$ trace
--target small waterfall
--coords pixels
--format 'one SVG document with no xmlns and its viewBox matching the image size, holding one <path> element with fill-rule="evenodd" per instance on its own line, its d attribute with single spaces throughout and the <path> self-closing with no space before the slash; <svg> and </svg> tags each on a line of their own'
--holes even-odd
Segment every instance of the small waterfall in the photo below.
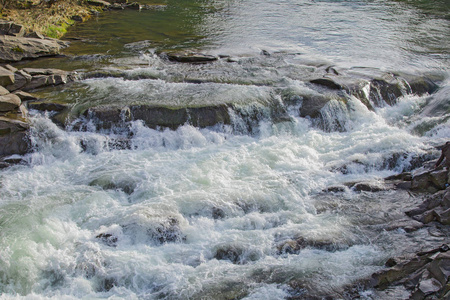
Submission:
<svg viewBox="0 0 450 300">
<path fill-rule="evenodd" d="M 349 130 L 348 123 L 351 119 L 350 112 L 348 108 L 347 104 L 342 101 L 335 100 L 331 100 L 321 109 L 320 114 L 318 118 L 314 120 L 314 124 L 318 127 L 328 132 L 335 131 L 343 132 Z"/>
</svg>

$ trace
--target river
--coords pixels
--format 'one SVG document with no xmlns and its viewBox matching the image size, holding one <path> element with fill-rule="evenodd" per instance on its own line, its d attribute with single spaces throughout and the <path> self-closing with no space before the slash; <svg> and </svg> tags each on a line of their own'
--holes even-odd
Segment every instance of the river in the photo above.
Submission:
<svg viewBox="0 0 450 300">
<path fill-rule="evenodd" d="M 23 156 L 24 163 L 0 171 L 0 299 L 300 299 L 327 296 L 346 299 L 346 289 L 382 269 L 387 259 L 433 248 L 449 241 L 446 231 L 430 234 L 428 227 L 410 233 L 400 228 L 389 231 L 388 224 L 405 218 L 404 211 L 422 202 L 422 196 L 401 190 L 361 191 L 345 188 L 339 192 L 324 192 L 327 188 L 351 182 L 365 182 L 383 187 L 383 178 L 418 166 L 413 163 L 419 157 L 437 158 L 439 153 L 434 147 L 450 140 L 450 25 L 448 1 L 213 0 L 209 1 L 160 0 L 141 3 L 161 5 L 151 10 L 107 11 L 89 21 L 73 26 L 65 36 L 73 42 L 62 57 L 22 63 L 19 67 L 54 67 L 78 72 L 80 78 L 73 84 L 36 91 L 36 95 L 54 102 L 70 104 L 77 112 L 92 106 L 142 104 L 197 107 L 206 104 L 233 104 L 240 112 L 232 111 L 230 123 L 198 127 L 188 123 L 176 128 L 151 127 L 136 119 L 113 128 L 99 128 L 94 121 L 75 117 L 65 129 L 54 123 L 51 114 L 31 110 L 33 153 Z M 432 75 L 439 87 L 433 94 L 404 94 L 392 105 L 381 105 L 371 110 L 354 97 L 346 98 L 348 110 L 329 111 L 330 118 L 338 118 L 339 122 L 320 126 L 308 117 L 301 117 L 295 95 L 317 93 L 308 81 L 327 66 L 337 73 L 366 70 L 371 74 L 390 71 Z M 159 53 L 187 50 L 224 57 L 210 64 L 186 64 L 170 62 Z M 399 287 L 382 292 L 362 288 L 357 292 L 362 299 L 404 299 L 408 293 Z M 295 103 L 285 107 L 289 120 L 274 120 L 266 109 L 266 103 L 285 103 L 286 97 Z"/>
</svg>

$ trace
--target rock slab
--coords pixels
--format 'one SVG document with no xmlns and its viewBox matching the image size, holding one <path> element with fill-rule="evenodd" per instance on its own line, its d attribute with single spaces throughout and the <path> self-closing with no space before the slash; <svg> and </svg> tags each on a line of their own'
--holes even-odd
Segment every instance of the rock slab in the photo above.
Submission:
<svg viewBox="0 0 450 300">
<path fill-rule="evenodd" d="M 63 42 L 55 39 L 47 38 L 43 39 L 12 36 L 8 35 L 0 35 L 0 62 L 16 62 L 25 59 L 59 55 L 61 50 L 69 45 L 67 42 Z"/>
</svg>

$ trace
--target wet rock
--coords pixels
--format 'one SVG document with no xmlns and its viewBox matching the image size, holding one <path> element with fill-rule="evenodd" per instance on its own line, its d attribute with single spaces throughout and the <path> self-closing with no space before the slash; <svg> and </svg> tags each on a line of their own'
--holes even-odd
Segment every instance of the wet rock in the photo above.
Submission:
<svg viewBox="0 0 450 300">
<path fill-rule="evenodd" d="M 442 190 L 446 188 L 447 181 L 448 177 L 448 171 L 443 169 L 444 170 L 439 170 L 431 172 L 430 175 L 430 179 L 433 184 L 437 187 Z"/>
<path fill-rule="evenodd" d="M 89 183 L 90 186 L 98 186 L 106 190 L 121 190 L 125 193 L 129 195 L 133 193 L 136 187 L 136 183 L 129 181 L 114 181 L 109 178 L 99 178 L 94 180 Z"/>
<path fill-rule="evenodd" d="M 241 255 L 243 254 L 244 250 L 238 247 L 234 246 L 222 246 L 224 247 L 220 247 L 215 251 L 214 258 L 218 260 L 227 260 L 235 264 L 239 264 L 241 259 Z"/>
<path fill-rule="evenodd" d="M 293 239 L 289 239 L 279 242 L 276 246 L 278 255 L 287 254 L 298 254 L 302 249 L 309 248 L 313 248 L 331 252 L 340 251 L 338 250 L 348 249 L 349 246 L 347 244 L 337 243 L 335 241 L 323 240 L 317 240 L 307 239 L 303 237 L 298 237 Z"/>
<path fill-rule="evenodd" d="M 349 187 L 355 191 L 362 192 L 360 191 L 375 192 L 383 191 L 387 190 L 386 186 L 370 182 L 357 182 L 359 183 L 352 184 L 351 183 Z"/>
<path fill-rule="evenodd" d="M 292 240 L 287 240 L 282 242 L 277 245 L 277 253 L 278 255 L 285 254 L 298 254 L 300 250 L 301 250 L 307 247 L 307 243 L 306 242 L 303 238 L 298 238 L 300 239 Z"/>
<path fill-rule="evenodd" d="M 324 190 L 326 192 L 332 192 L 336 193 L 345 192 L 346 190 L 346 186 L 342 185 L 344 186 L 333 186 L 329 187 Z"/>
<path fill-rule="evenodd" d="M 407 289 L 411 291 L 411 295 L 409 299 L 447 299 L 449 288 L 450 264 L 450 254 L 448 245 L 445 244 L 440 247 L 432 250 L 418 253 L 415 257 L 407 259 L 403 258 L 392 258 L 386 264 L 387 268 L 373 274 L 370 282 L 366 284 L 366 288 L 373 288 L 381 290 L 397 285 L 402 285 Z"/>
<path fill-rule="evenodd" d="M 108 233 L 102 233 L 96 236 L 96 238 L 100 240 L 105 244 L 108 246 L 112 247 L 116 247 L 117 246 L 118 238 L 112 234 Z"/>
<path fill-rule="evenodd" d="M 132 149 L 132 144 L 130 139 L 126 138 L 116 138 L 108 140 L 108 148 L 110 149 L 123 150 L 128 149 Z M 129 191 L 128 190 L 124 190 L 124 192 L 129 194 L 135 191 L 134 190 L 134 189 Z"/>
<path fill-rule="evenodd" d="M 407 278 L 412 274 L 421 269 L 432 260 L 427 256 L 423 256 L 421 257 L 416 257 L 410 260 L 401 262 L 388 269 L 378 272 L 372 275 L 371 284 L 374 288 L 384 289 L 390 285 L 395 283 L 405 278 Z"/>
<path fill-rule="evenodd" d="M 97 289 L 98 292 L 107 292 L 113 288 L 118 285 L 116 280 L 117 279 L 108 277 L 109 278 L 104 278 L 101 280 Z"/>
<path fill-rule="evenodd" d="M 222 219 L 226 217 L 226 213 L 222 210 L 224 209 L 214 207 L 212 210 L 212 215 L 213 219 Z"/>
<path fill-rule="evenodd" d="M 227 105 L 220 105 L 208 107 L 178 108 L 171 108 L 143 105 L 135 105 L 123 108 L 115 107 L 109 107 L 103 106 L 90 108 L 82 114 L 89 119 L 95 119 L 98 128 L 108 129 L 132 120 L 142 120 L 148 127 L 153 128 L 163 127 L 168 128 L 175 129 L 182 125 L 187 124 L 202 128 L 219 124 L 230 124 L 231 122 Z"/>
<path fill-rule="evenodd" d="M 186 52 L 184 53 L 162 53 L 161 56 L 166 57 L 171 61 L 179 62 L 184 63 L 206 63 L 216 61 L 218 58 L 215 56 L 198 53 L 194 53 Z"/>
<path fill-rule="evenodd" d="M 390 222 L 385 228 L 386 231 L 391 231 L 401 229 L 408 233 L 416 231 L 424 227 L 424 223 L 414 220 L 409 219 L 405 219 L 403 220 L 398 220 Z"/>
<path fill-rule="evenodd" d="M 397 71 L 396 75 L 406 81 L 408 86 L 407 87 L 408 93 L 415 94 L 420 96 L 426 94 L 431 94 L 437 91 L 439 87 L 434 81 L 440 81 L 442 78 L 433 78 L 433 75 L 423 75 L 417 76 L 405 73 L 398 73 Z"/>
<path fill-rule="evenodd" d="M 4 68 L 14 73 L 18 71 L 18 69 L 8 64 L 4 66 Z"/>
<path fill-rule="evenodd" d="M 164 220 L 156 220 L 153 222 L 149 222 L 146 219 L 144 223 L 138 221 L 136 222 L 134 221 L 129 223 L 122 226 L 124 234 L 128 235 L 134 242 L 139 243 L 139 242 L 152 243 L 159 245 L 167 243 L 180 243 L 186 241 L 186 236 L 182 232 L 180 226 L 180 222 L 175 218 L 168 218 Z"/>
<path fill-rule="evenodd" d="M 335 90 L 339 90 L 343 89 L 343 86 L 342 86 L 330 78 L 325 77 L 323 78 L 314 79 L 310 81 L 311 83 L 327 87 L 328 88 Z"/>
<path fill-rule="evenodd" d="M 404 86 L 392 76 L 391 78 L 382 80 L 380 79 L 375 79 L 370 82 L 370 90 L 369 97 L 370 101 L 378 107 L 382 107 L 386 104 L 392 106 L 396 104 L 399 97 L 403 95 Z"/>
<path fill-rule="evenodd" d="M 98 106 L 100 107 L 96 107 L 90 108 L 83 113 L 83 116 L 90 120 L 94 120 L 98 129 L 111 129 L 111 128 L 132 120 L 131 115 L 130 109 L 127 107 L 122 108 L 114 107 Z"/>
<path fill-rule="evenodd" d="M 440 223 L 444 225 L 450 225 L 450 188 L 447 188 L 447 190 L 438 192 L 433 195 L 429 197 L 421 204 L 417 208 L 407 211 L 406 214 L 414 219 L 419 221 L 425 224 L 435 221 Z"/>
<path fill-rule="evenodd" d="M 19 61 L 26 58 L 34 58 L 46 56 L 54 56 L 59 54 L 61 49 L 67 47 L 68 44 L 57 40 L 48 38 L 44 39 L 34 38 L 17 37 L 7 36 L 0 36 L 0 62 L 10 62 Z"/>
<path fill-rule="evenodd" d="M 313 96 L 309 96 L 311 97 L 305 96 L 303 98 L 302 105 L 300 109 L 300 117 L 307 117 L 316 118 L 320 116 L 320 112 L 323 107 L 330 101 L 332 100 L 332 98 L 321 95 L 315 95 Z"/>
<path fill-rule="evenodd" d="M 436 210 L 435 209 L 434 214 L 436 218 L 436 221 L 444 225 L 450 225 L 450 209 L 445 209 L 447 210 Z"/>
<path fill-rule="evenodd" d="M 160 244 L 171 242 L 181 242 L 185 240 L 185 236 L 181 233 L 181 230 L 179 226 L 179 222 L 177 219 L 173 218 L 169 218 L 167 222 L 163 223 L 161 223 L 152 230 L 150 232 L 153 238 L 159 241 Z"/>
<path fill-rule="evenodd" d="M 130 109 L 134 120 L 143 120 L 146 125 L 151 128 L 155 128 L 159 126 L 168 128 L 175 129 L 182 125 L 187 123 L 188 119 L 188 114 L 187 109 L 179 108 L 181 109 L 174 109 L 162 107 L 137 106 Z"/>
<path fill-rule="evenodd" d="M 398 180 L 405 181 L 411 181 L 412 179 L 412 177 L 411 172 L 404 172 L 402 173 L 390 176 L 385 178 L 386 181 L 394 181 Z"/>
<path fill-rule="evenodd" d="M 420 192 L 428 192 L 433 193 L 439 190 L 445 189 L 447 183 L 448 175 L 448 170 L 437 170 L 433 171 L 423 170 L 419 170 L 412 174 L 412 187 L 411 185 L 412 190 Z"/>
<path fill-rule="evenodd" d="M 444 198 L 447 192 L 448 191 L 440 191 L 436 193 L 427 197 L 419 206 L 411 210 L 405 211 L 406 215 L 410 216 L 410 217 L 421 214 L 427 211 L 443 205 Z"/>
<path fill-rule="evenodd" d="M 428 268 L 427 268 L 430 273 L 430 275 L 434 277 L 443 286 L 448 283 L 450 275 L 450 254 L 447 249 L 447 251 L 440 251 L 443 253 L 441 253 L 429 264 Z"/>
<path fill-rule="evenodd" d="M 27 90 L 32 90 L 40 87 L 44 87 L 52 84 L 49 81 L 49 77 L 45 75 L 35 75 L 37 76 L 33 76 L 30 82 L 26 86 L 22 87 L 22 89 Z"/>
<path fill-rule="evenodd" d="M 401 181 L 403 182 L 398 182 L 394 184 L 394 188 L 397 189 L 406 190 L 410 190 L 412 185 L 411 186 L 411 181 Z"/>
</svg>

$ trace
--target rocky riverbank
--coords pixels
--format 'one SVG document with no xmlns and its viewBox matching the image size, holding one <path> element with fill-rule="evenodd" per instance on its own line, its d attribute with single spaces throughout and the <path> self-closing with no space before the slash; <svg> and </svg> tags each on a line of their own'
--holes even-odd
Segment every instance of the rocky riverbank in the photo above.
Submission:
<svg viewBox="0 0 450 300">
<path fill-rule="evenodd" d="M 405 212 L 406 219 L 398 222 L 392 229 L 401 230 L 408 232 L 415 231 L 426 226 L 431 235 L 436 236 L 446 237 L 447 242 L 438 248 L 418 252 L 414 255 L 407 257 L 393 257 L 387 261 L 384 269 L 374 274 L 358 287 L 352 287 L 354 293 L 361 285 L 366 288 L 376 290 L 388 298 L 394 289 L 401 289 L 408 299 L 450 299 L 450 250 L 449 245 L 450 205 L 450 183 L 449 170 L 445 169 L 430 170 L 432 163 L 428 162 L 425 166 L 410 173 L 401 174 L 385 179 L 387 183 L 403 189 L 409 186 L 410 192 L 422 194 L 424 200 L 418 207 Z"/>
<path fill-rule="evenodd" d="M 27 68 L 20 70 L 9 65 L 0 68 L 0 167 L 6 167 L 13 163 L 17 162 L 17 157 L 13 155 L 23 155 L 31 151 L 30 141 L 29 137 L 30 123 L 28 119 L 28 111 L 26 107 L 28 102 L 38 100 L 34 96 L 26 92 L 32 90 L 48 86 L 54 86 L 66 83 L 72 81 L 74 78 L 73 74 L 65 71 L 53 69 L 35 69 Z"/>
</svg>

